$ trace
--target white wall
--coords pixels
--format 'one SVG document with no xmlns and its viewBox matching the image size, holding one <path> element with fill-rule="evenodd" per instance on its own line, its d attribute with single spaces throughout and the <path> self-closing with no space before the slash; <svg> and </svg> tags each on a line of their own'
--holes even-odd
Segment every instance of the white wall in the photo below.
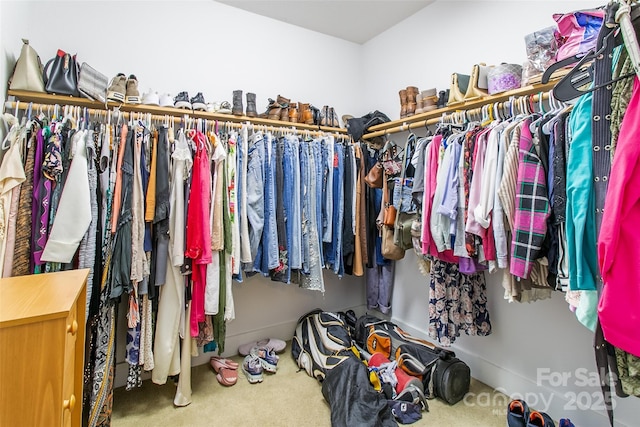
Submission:
<svg viewBox="0 0 640 427">
<path fill-rule="evenodd" d="M 149 88 L 174 95 L 185 90 L 192 96 L 202 90 L 207 101 L 232 100 L 232 90 L 239 89 L 257 94 L 259 112 L 265 111 L 269 97 L 274 98 L 280 94 L 295 101 L 310 102 L 319 107 L 328 104 L 334 106 L 339 116 L 359 110 L 362 104 L 361 53 L 360 45 L 310 31 L 209 0 L 185 1 L 3 1 L 2 41 L 5 56 L 18 58 L 22 38 L 28 38 L 44 62 L 53 57 L 58 48 L 77 54 L 80 63 L 85 61 L 110 78 L 119 72 L 136 75 L 142 92 Z"/>
<path fill-rule="evenodd" d="M 204 1 L 68 1 L 26 2 L 0 1 L 2 16 L 0 35 L 2 42 L 0 81 L 4 70 L 12 68 L 22 45 L 21 38 L 28 38 L 44 62 L 55 55 L 58 48 L 77 54 L 80 62 L 85 61 L 109 77 L 119 72 L 136 74 L 142 92 L 150 88 L 175 94 L 186 89 L 193 96 L 201 90 L 207 100 L 231 100 L 234 88 L 257 93 L 259 113 L 266 109 L 267 99 L 281 94 L 295 101 L 310 102 L 320 107 L 325 104 L 333 105 L 339 115 L 362 109 L 361 49 L 359 45 L 263 17 L 208 0 Z M 364 280 L 356 278 L 339 279 L 331 273 L 325 273 L 326 293 L 308 291 L 255 277 L 234 285 L 237 318 L 228 324 L 226 354 L 234 354 L 239 344 L 267 336 L 290 339 L 298 317 L 316 307 L 328 310 L 359 309 L 364 303 Z M 124 330 L 118 333 L 121 343 L 117 359 L 124 360 Z M 127 369 L 118 369 L 117 384 L 122 385 Z M 193 364 L 205 363 L 209 358 L 200 356 Z"/>
<path fill-rule="evenodd" d="M 524 38 L 526 34 L 553 24 L 552 13 L 598 6 L 603 2 L 583 1 L 568 2 L 532 1 L 437 1 L 364 45 L 364 58 L 366 83 L 365 98 L 368 104 L 386 113 L 393 119 L 399 117 L 398 89 L 415 84 L 421 89 L 432 87 L 447 89 L 451 72 L 469 73 L 474 63 L 523 62 L 526 57 Z M 555 419 L 568 417 L 579 427 L 600 427 L 608 424 L 602 410 L 600 388 L 592 384 L 581 387 L 585 374 L 596 375 L 592 344 L 594 335 L 578 323 L 559 292 L 550 300 L 529 304 L 509 303 L 503 299 L 503 293 L 499 278 L 487 274 L 488 302 L 493 329 L 492 335 L 485 337 L 460 337 L 453 348 L 471 367 L 474 377 L 511 395 L 520 394 L 535 407 L 549 412 Z M 417 335 L 425 337 L 428 325 L 428 280 L 418 272 L 415 255 L 411 252 L 396 267 L 392 319 Z M 632 397 L 616 400 L 616 425 L 637 426 L 640 413 L 640 401 Z M 553 382 L 538 374 L 538 369 L 573 375 L 562 385 L 553 386 Z M 490 404 L 502 417 L 505 409 L 503 402 L 487 402 L 476 396 L 469 396 L 468 404 Z M 575 398 L 593 410 L 572 410 L 576 405 Z M 404 143 L 407 133 L 393 135 L 392 139 Z"/>
</svg>

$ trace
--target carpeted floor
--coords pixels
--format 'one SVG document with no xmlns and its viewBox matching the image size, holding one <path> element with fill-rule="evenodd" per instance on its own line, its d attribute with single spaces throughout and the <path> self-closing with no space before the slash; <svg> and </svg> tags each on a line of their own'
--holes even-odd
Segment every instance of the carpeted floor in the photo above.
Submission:
<svg viewBox="0 0 640 427">
<path fill-rule="evenodd" d="M 207 364 L 192 368 L 192 403 L 185 407 L 176 407 L 172 404 L 176 388 L 172 381 L 160 387 L 149 381 L 144 381 L 141 388 L 130 391 L 120 388 L 115 390 L 112 421 L 112 427 L 207 426 L 247 426 L 251 425 L 272 426 L 330 426 L 330 408 L 323 398 L 320 384 L 303 371 L 299 372 L 287 348 L 281 355 L 277 374 L 266 375 L 262 383 L 250 385 L 239 370 L 237 384 L 231 387 L 225 387 L 219 384 L 212 369 Z M 508 398 L 478 381 L 472 381 L 470 392 L 464 400 L 451 407 L 438 399 L 429 400 L 430 412 L 423 412 L 423 418 L 412 425 L 418 426 L 459 427 L 504 427 L 506 423 L 506 406 Z M 236 361 L 241 362 L 241 357 L 233 357 Z"/>
</svg>

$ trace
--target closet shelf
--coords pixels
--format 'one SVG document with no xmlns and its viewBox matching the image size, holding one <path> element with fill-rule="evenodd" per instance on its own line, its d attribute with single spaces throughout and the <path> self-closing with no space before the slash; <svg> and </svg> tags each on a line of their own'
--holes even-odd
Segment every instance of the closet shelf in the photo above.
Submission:
<svg viewBox="0 0 640 427">
<path fill-rule="evenodd" d="M 364 140 L 379 136 L 406 131 L 419 125 L 425 126 L 433 123 L 433 119 L 438 119 L 445 114 L 450 113 L 469 110 L 486 105 L 509 100 L 512 97 L 519 97 L 537 94 L 541 92 L 547 92 L 554 87 L 557 81 L 551 81 L 545 84 L 531 85 L 494 95 L 461 103 L 435 110 L 410 116 L 403 119 L 396 120 L 373 126 L 368 129 L 369 133 L 362 135 Z"/>
<path fill-rule="evenodd" d="M 295 128 L 301 130 L 320 131 L 331 133 L 347 134 L 347 130 L 342 128 L 294 123 L 261 118 L 252 118 L 245 116 L 197 111 L 168 107 L 163 107 L 141 104 L 122 104 L 111 102 L 105 104 L 85 98 L 18 90 L 8 90 L 7 97 L 13 96 L 17 101 L 21 102 L 48 105 L 65 105 L 85 107 L 105 111 L 116 108 L 123 112 L 142 113 L 149 113 L 154 115 L 180 117 L 187 115 L 192 118 L 199 118 L 224 122 L 231 122 L 240 123 L 249 122 L 256 125 L 285 128 Z"/>
</svg>

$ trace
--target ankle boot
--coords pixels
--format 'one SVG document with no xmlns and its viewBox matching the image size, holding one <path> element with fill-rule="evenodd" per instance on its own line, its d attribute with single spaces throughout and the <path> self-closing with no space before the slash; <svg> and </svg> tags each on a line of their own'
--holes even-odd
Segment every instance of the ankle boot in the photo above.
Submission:
<svg viewBox="0 0 640 427">
<path fill-rule="evenodd" d="M 257 116 L 256 105 L 256 94 L 254 93 L 247 93 L 246 96 L 247 100 L 246 111 L 246 116 L 248 117 L 252 117 L 252 118 Z"/>
<path fill-rule="evenodd" d="M 423 95 L 420 93 L 419 93 L 416 98 L 416 105 L 415 114 L 421 114 L 423 111 Z"/>
<path fill-rule="evenodd" d="M 414 86 L 410 86 L 406 88 L 407 97 L 407 101 L 406 116 L 410 116 L 414 115 L 417 107 L 417 96 L 419 92 L 418 88 Z"/>
<path fill-rule="evenodd" d="M 290 123 L 298 123 L 299 112 L 298 109 L 298 104 L 296 103 L 290 103 L 289 106 L 288 118 Z"/>
<path fill-rule="evenodd" d="M 284 98 L 283 96 L 279 95 L 278 94 L 276 101 L 282 107 L 288 107 L 290 102 L 290 99 Z"/>
<path fill-rule="evenodd" d="M 314 123 L 313 118 L 313 114 L 310 108 L 310 104 L 306 103 L 299 103 L 299 115 L 300 119 L 299 121 L 306 124 L 313 125 Z"/>
<path fill-rule="evenodd" d="M 449 98 L 449 90 L 442 90 L 438 93 L 439 97 L 438 95 L 437 107 L 438 109 L 443 108 L 446 106 L 448 98 Z"/>
<path fill-rule="evenodd" d="M 406 116 L 407 102 L 407 93 L 406 89 L 403 89 L 399 91 L 399 92 L 401 107 L 400 114 L 400 118 L 405 118 Z"/>
<path fill-rule="evenodd" d="M 266 118 L 272 120 L 279 120 L 280 118 L 281 110 L 281 106 L 274 100 L 270 98 L 269 99 L 268 98 L 269 102 L 266 112 L 259 115 L 260 118 Z"/>
<path fill-rule="evenodd" d="M 280 121 L 289 122 L 289 115 L 290 107 L 288 102 L 286 105 L 286 107 L 281 107 Z"/>
<path fill-rule="evenodd" d="M 233 102 L 232 113 L 233 115 L 242 116 L 244 110 L 243 105 L 242 94 L 242 90 L 234 90 L 233 93 Z"/>
</svg>

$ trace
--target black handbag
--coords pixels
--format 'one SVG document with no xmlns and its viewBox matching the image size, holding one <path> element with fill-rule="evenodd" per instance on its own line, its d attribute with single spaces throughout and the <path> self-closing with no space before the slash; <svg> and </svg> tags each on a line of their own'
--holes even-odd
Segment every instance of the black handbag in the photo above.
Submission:
<svg viewBox="0 0 640 427">
<path fill-rule="evenodd" d="M 59 49 L 55 57 L 48 61 L 44 69 L 43 76 L 46 92 L 63 95 L 79 96 L 78 87 L 78 68 L 75 55 L 71 55 Z"/>
</svg>

